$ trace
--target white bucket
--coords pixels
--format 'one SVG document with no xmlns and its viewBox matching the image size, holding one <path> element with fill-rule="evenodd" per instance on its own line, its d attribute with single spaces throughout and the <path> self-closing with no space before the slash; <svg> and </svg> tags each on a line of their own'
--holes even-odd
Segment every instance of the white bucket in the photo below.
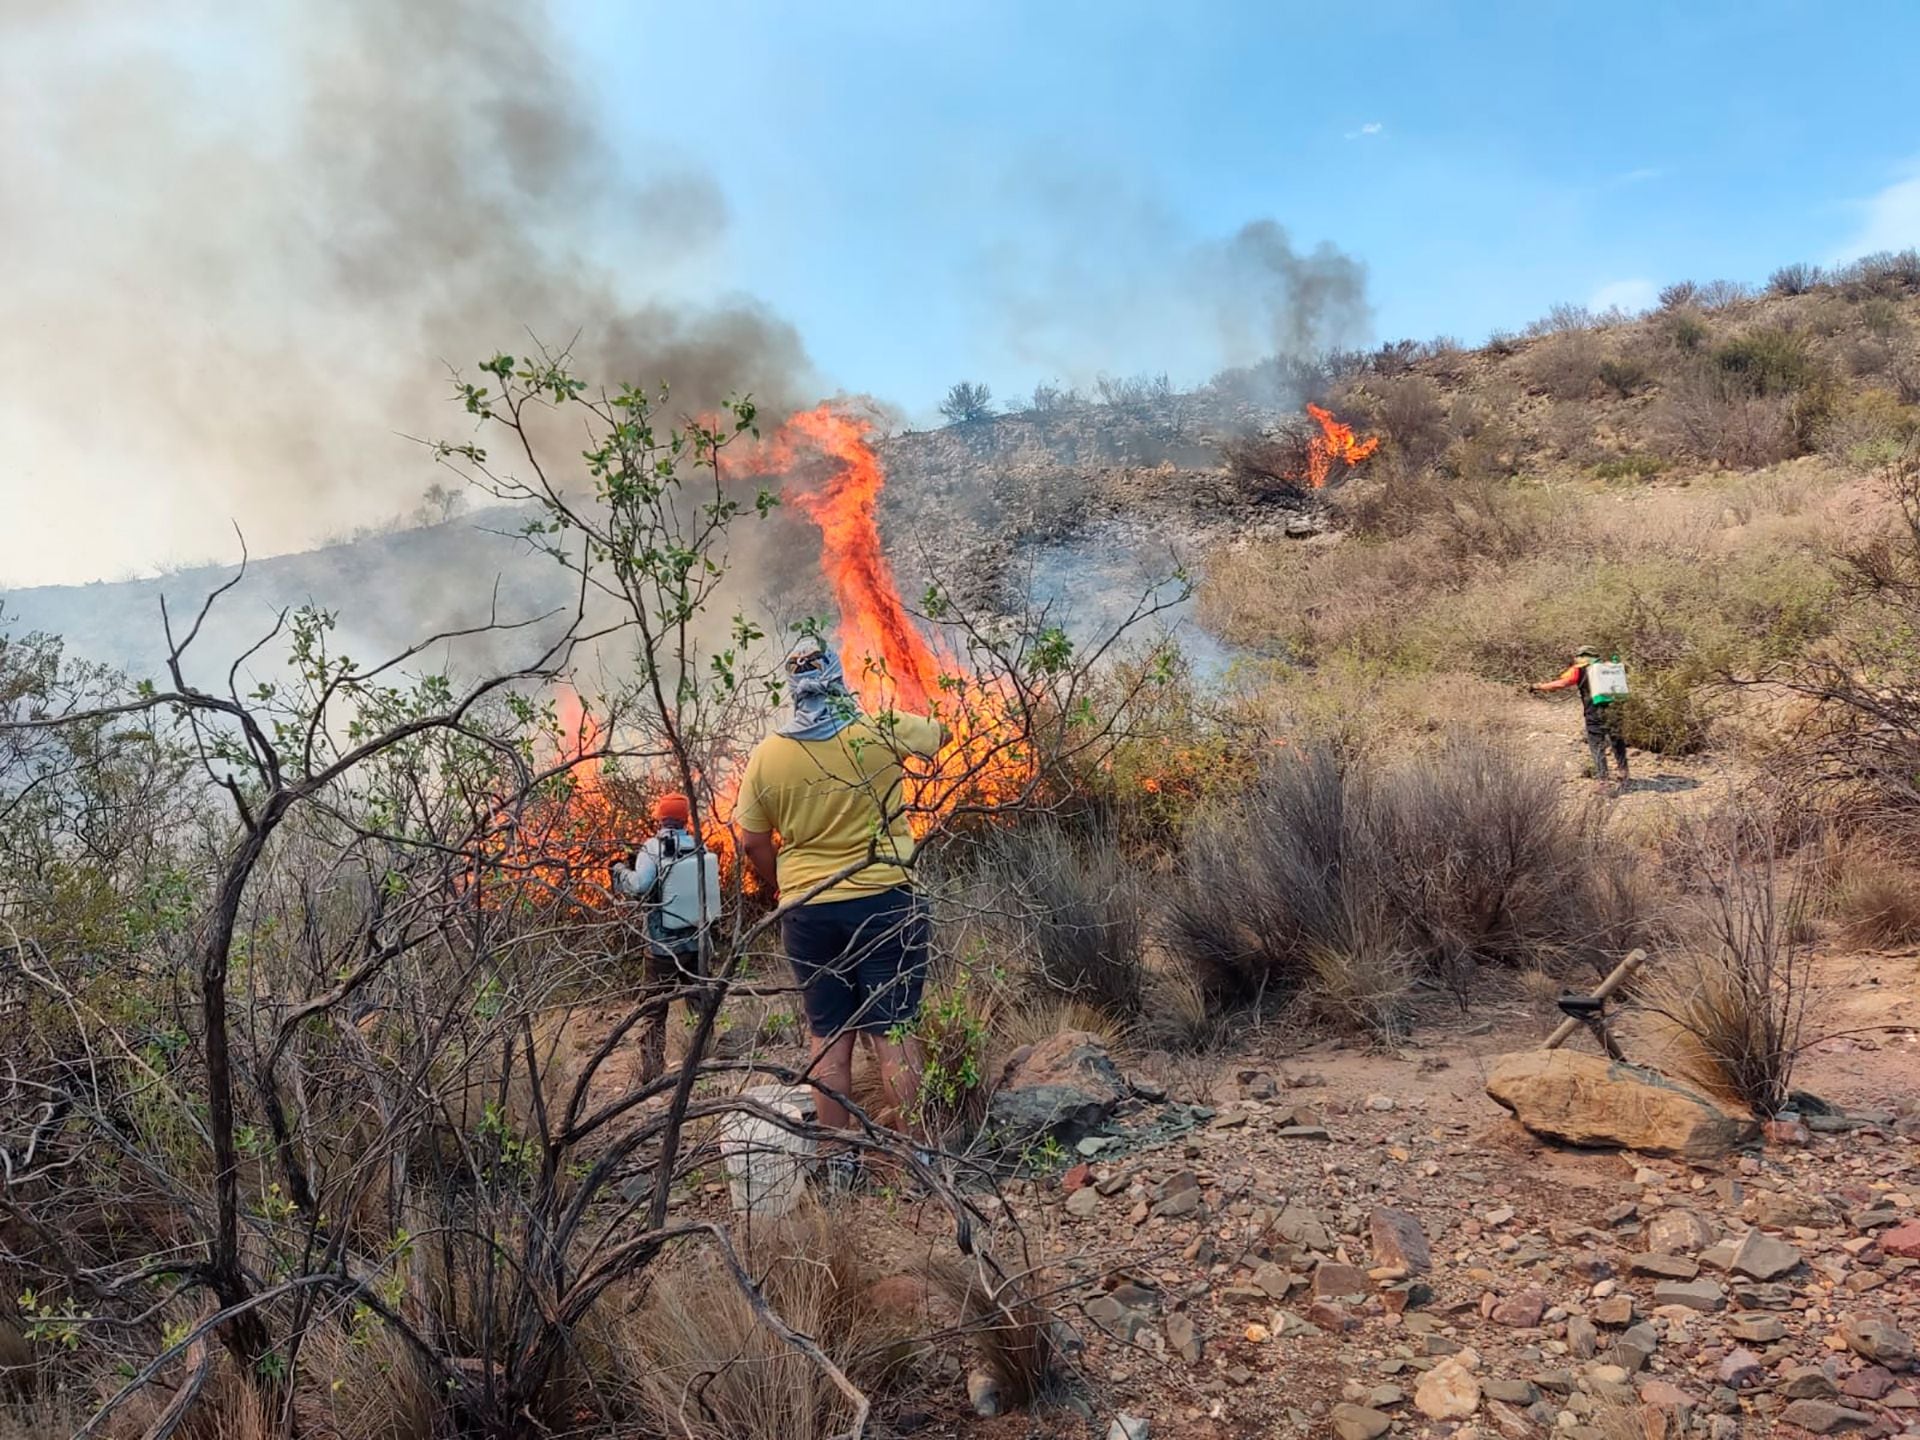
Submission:
<svg viewBox="0 0 1920 1440">
<path fill-rule="evenodd" d="M 733 1211 L 760 1218 L 780 1218 L 795 1209 L 805 1194 L 815 1151 L 814 1141 L 760 1115 L 733 1113 L 722 1123 L 720 1147 L 729 1178 Z M 764 1085 L 742 1091 L 742 1098 L 803 1123 L 813 1114 L 813 1091 L 807 1087 Z"/>
</svg>

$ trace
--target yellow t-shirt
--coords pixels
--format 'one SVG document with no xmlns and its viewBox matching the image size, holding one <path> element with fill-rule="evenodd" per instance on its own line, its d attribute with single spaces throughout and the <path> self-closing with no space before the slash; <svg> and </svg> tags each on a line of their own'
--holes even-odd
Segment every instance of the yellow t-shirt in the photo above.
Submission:
<svg viewBox="0 0 1920 1440">
<path fill-rule="evenodd" d="M 945 740 L 945 728 L 932 718 L 891 713 L 878 719 L 864 717 L 828 740 L 802 740 L 775 734 L 759 742 L 748 761 L 733 818 L 744 831 L 778 834 L 777 879 L 782 896 L 797 896 L 849 866 L 872 858 L 876 861 L 810 899 L 810 904 L 874 894 L 908 882 L 900 863 L 912 858 L 915 842 L 901 809 L 902 759 L 908 755 L 931 758 Z"/>
</svg>

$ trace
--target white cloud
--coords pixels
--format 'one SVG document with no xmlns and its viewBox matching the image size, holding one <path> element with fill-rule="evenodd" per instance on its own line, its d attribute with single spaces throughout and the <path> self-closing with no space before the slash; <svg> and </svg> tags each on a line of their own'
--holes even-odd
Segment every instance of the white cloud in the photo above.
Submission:
<svg viewBox="0 0 1920 1440">
<path fill-rule="evenodd" d="M 1348 141 L 1381 135 L 1386 128 L 1382 122 L 1367 122 L 1355 130 L 1345 132 L 1344 138 Z"/>
<path fill-rule="evenodd" d="M 1889 185 L 1860 204 L 1862 223 L 1855 235 L 1828 258 L 1835 263 L 1882 251 L 1897 251 L 1920 246 L 1920 172 L 1916 172 Z"/>
<path fill-rule="evenodd" d="M 1644 278 L 1630 278 L 1612 281 L 1599 287 L 1588 299 L 1588 308 L 1597 313 L 1617 308 L 1631 313 L 1651 308 L 1657 300 L 1658 287 L 1655 281 Z"/>
<path fill-rule="evenodd" d="M 1666 172 L 1662 167 L 1649 166 L 1633 169 L 1614 177 L 1614 184 L 1622 186 L 1635 185 L 1649 182 L 1662 178 Z"/>
</svg>

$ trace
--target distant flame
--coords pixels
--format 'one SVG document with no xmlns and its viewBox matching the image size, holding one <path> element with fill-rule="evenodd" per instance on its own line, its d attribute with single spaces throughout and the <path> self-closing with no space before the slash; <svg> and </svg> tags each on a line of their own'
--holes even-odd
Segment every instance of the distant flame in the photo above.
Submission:
<svg viewBox="0 0 1920 1440">
<path fill-rule="evenodd" d="M 1327 484 L 1336 460 L 1349 470 L 1374 454 L 1380 443 L 1376 435 L 1357 441 L 1353 427 L 1337 420 L 1328 410 L 1310 402 L 1306 406 L 1308 414 L 1318 424 L 1321 433 L 1309 438 L 1306 480 L 1312 489 L 1321 489 Z"/>
</svg>

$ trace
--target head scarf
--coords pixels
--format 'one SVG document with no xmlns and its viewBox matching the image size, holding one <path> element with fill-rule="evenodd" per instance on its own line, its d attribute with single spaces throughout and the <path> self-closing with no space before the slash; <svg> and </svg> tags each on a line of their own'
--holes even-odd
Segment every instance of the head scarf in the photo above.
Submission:
<svg viewBox="0 0 1920 1440">
<path fill-rule="evenodd" d="M 794 714 L 777 728 L 780 734 L 800 740 L 832 739 L 859 717 L 858 704 L 848 689 L 840 659 L 818 639 L 810 638 L 793 647 L 786 662 Z"/>
</svg>

